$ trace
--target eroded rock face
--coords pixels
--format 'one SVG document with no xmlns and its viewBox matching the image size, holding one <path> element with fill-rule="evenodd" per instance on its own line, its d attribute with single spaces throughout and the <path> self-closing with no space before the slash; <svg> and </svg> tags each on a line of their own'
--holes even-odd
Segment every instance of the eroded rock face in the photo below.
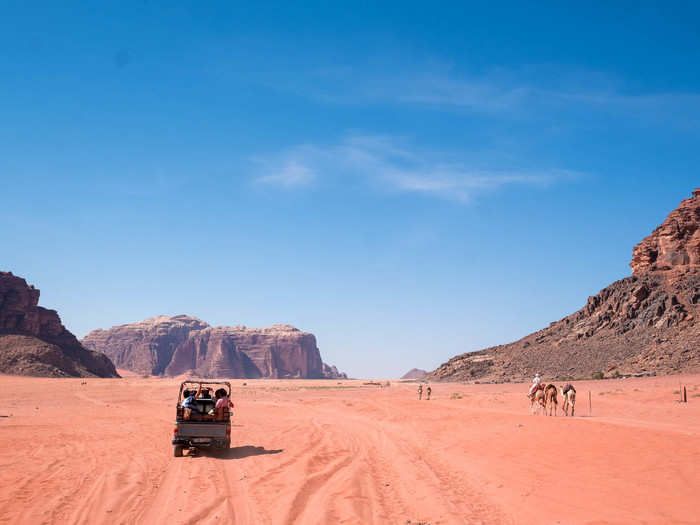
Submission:
<svg viewBox="0 0 700 525">
<path fill-rule="evenodd" d="M 38 306 L 40 292 L 23 279 L 8 272 L 0 272 L 0 372 L 19 375 L 65 377 L 119 377 L 110 360 L 103 354 L 91 351 L 83 347 L 71 332 L 63 326 L 56 311 Z"/>
<path fill-rule="evenodd" d="M 196 318 L 183 315 L 170 317 L 162 316 L 125 325 L 115 326 L 108 330 L 97 329 L 89 333 L 82 341 L 83 345 L 91 349 L 103 352 L 111 358 L 118 368 L 123 368 L 147 375 L 159 375 L 163 373 L 170 363 L 176 348 L 187 340 L 191 332 L 209 328 L 208 324 Z"/>
<path fill-rule="evenodd" d="M 590 298 L 580 310 L 516 342 L 456 356 L 428 375 L 431 380 L 480 380 L 503 381 L 528 380 L 538 371 L 548 379 L 589 378 L 597 371 L 609 376 L 620 374 L 662 374 L 700 371 L 700 326 L 697 322 L 700 312 L 700 190 L 694 190 L 693 197 L 683 201 L 654 232 L 635 247 L 632 262 L 633 275 L 612 284 Z"/>
<path fill-rule="evenodd" d="M 695 189 L 692 197 L 682 201 L 678 208 L 671 212 L 662 224 L 636 246 L 633 251 L 633 257 L 630 265 L 634 275 L 641 275 L 651 272 L 666 272 L 681 273 L 689 269 L 700 269 L 700 189 Z"/>
<path fill-rule="evenodd" d="M 277 325 L 266 328 L 249 328 L 242 326 L 228 326 L 212 327 L 197 318 L 182 315 L 171 317 L 163 316 L 105 330 L 94 330 L 83 339 L 84 346 L 102 351 L 113 359 L 118 366 L 144 374 L 164 374 L 169 376 L 190 373 L 205 377 L 254 378 L 341 378 L 346 376 L 322 362 L 314 335 L 287 325 Z"/>
</svg>

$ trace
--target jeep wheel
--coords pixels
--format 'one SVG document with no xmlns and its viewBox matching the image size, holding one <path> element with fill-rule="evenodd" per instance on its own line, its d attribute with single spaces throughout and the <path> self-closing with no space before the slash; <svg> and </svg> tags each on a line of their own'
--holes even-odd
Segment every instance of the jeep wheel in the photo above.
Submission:
<svg viewBox="0 0 700 525">
<path fill-rule="evenodd" d="M 174 448 L 174 457 L 183 457 L 183 446 L 181 445 L 175 445 Z"/>
</svg>

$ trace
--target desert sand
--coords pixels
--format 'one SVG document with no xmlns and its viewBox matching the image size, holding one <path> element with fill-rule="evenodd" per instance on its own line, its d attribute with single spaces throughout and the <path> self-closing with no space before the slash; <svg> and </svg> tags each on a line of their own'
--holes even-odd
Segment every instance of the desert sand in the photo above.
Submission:
<svg viewBox="0 0 700 525">
<path fill-rule="evenodd" d="M 700 523 L 700 376 L 692 376 L 577 382 L 578 398 L 576 418 L 532 416 L 528 409 L 524 385 L 435 384 L 431 401 L 417 401 L 414 383 L 392 382 L 390 387 L 363 385 L 362 381 L 303 381 L 233 380 L 235 413 L 231 450 L 221 455 L 205 454 L 174 459 L 170 442 L 178 380 L 134 377 L 119 379 L 50 379 L 0 376 L 0 523 L 206 523 L 275 524 L 355 523 L 370 524 L 534 523 L 549 524 Z M 677 403 L 679 381 L 688 387 L 688 404 Z M 592 398 L 592 416 L 588 409 L 588 390 Z"/>
</svg>

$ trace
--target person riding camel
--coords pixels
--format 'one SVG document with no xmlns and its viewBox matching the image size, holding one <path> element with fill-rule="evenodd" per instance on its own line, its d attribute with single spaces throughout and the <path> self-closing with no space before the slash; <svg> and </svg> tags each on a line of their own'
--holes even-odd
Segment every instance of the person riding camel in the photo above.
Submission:
<svg viewBox="0 0 700 525">
<path fill-rule="evenodd" d="M 565 395 L 571 390 L 574 392 L 575 395 L 576 391 L 572 384 L 571 383 L 567 383 L 563 388 L 562 390 L 562 394 Z"/>
<path fill-rule="evenodd" d="M 541 373 L 537 372 L 534 378 L 531 386 L 529 391 L 527 395 L 530 399 L 533 395 L 537 390 L 537 389 L 542 388 L 541 383 L 541 379 L 540 374 Z"/>
</svg>

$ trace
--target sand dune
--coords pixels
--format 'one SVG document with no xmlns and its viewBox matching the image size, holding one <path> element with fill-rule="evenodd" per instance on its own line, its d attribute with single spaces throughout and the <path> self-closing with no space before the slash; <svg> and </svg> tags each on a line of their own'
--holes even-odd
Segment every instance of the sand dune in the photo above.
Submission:
<svg viewBox="0 0 700 525">
<path fill-rule="evenodd" d="M 688 387 L 689 403 L 676 403 L 679 377 L 637 379 L 578 383 L 580 418 L 530 416 L 522 385 L 434 385 L 434 400 L 417 402 L 414 384 L 394 383 L 389 388 L 362 385 L 362 381 L 260 381 L 234 382 L 235 417 L 231 449 L 226 454 L 173 458 L 171 440 L 174 399 L 179 383 L 171 379 L 129 377 L 120 379 L 41 379 L 1 376 L 0 424 L 0 523 L 234 523 L 238 524 L 323 523 L 563 523 L 700 523 L 700 475 L 700 375 L 680 378 Z M 588 417 L 588 389 L 593 393 L 593 417 Z"/>
</svg>

